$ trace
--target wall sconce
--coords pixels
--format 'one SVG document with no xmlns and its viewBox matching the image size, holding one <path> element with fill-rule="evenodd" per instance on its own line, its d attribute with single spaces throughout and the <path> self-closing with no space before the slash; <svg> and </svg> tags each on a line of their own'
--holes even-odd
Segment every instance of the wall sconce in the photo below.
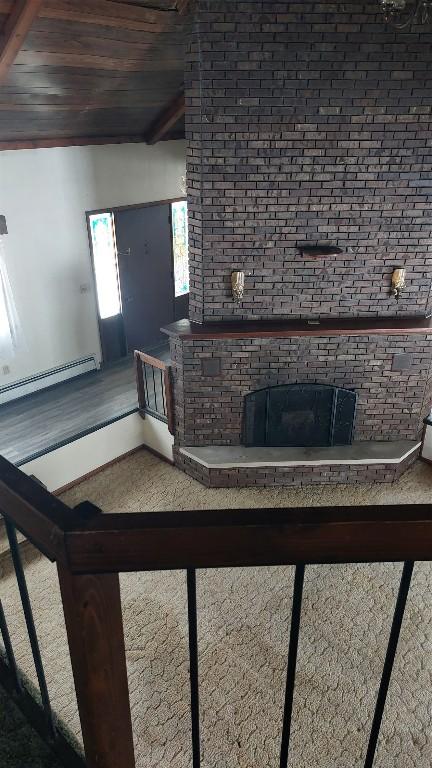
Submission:
<svg viewBox="0 0 432 768">
<path fill-rule="evenodd" d="M 232 294 L 235 301 L 240 302 L 243 298 L 244 294 L 245 274 L 243 271 L 233 271 L 231 274 L 231 280 Z"/>
<path fill-rule="evenodd" d="M 392 274 L 391 287 L 391 295 L 395 297 L 397 301 L 400 297 L 400 295 L 405 286 L 406 274 L 406 268 L 395 268 Z"/>
</svg>

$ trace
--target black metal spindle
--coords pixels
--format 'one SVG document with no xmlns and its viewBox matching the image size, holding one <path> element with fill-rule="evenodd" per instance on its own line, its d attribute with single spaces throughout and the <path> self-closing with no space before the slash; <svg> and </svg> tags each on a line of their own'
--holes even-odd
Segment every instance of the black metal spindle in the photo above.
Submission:
<svg viewBox="0 0 432 768">
<path fill-rule="evenodd" d="M 156 386 L 155 377 L 154 367 L 153 366 L 151 367 L 152 375 L 153 388 L 154 404 L 154 409 L 156 413 L 158 413 L 157 398 Z"/>
<path fill-rule="evenodd" d="M 25 576 L 23 568 L 17 540 L 15 527 L 5 518 L 5 524 L 13 563 L 25 619 L 35 667 L 40 690 L 41 698 L 47 725 L 51 738 L 55 738 L 56 734 L 48 691 L 46 681 L 34 619 Z"/>
<path fill-rule="evenodd" d="M 303 563 L 296 566 L 295 572 L 290 634 L 286 683 L 284 708 L 281 743 L 280 758 L 280 768 L 286 768 L 288 761 L 292 714 L 296 671 L 300 624 L 303 590 L 305 567 Z"/>
<path fill-rule="evenodd" d="M 388 691 L 402 624 L 414 566 L 414 561 L 406 561 L 403 568 L 398 595 L 395 608 L 384 664 L 381 680 L 378 693 L 365 762 L 365 768 L 372 768 Z"/>
<path fill-rule="evenodd" d="M 149 395 L 147 377 L 147 367 L 146 363 L 143 363 L 144 383 L 145 397 L 146 401 L 146 405 L 148 408 L 149 404 Z"/>
<path fill-rule="evenodd" d="M 164 374 L 162 370 L 160 370 L 160 382 L 162 397 L 163 413 L 165 417 L 167 416 L 166 401 L 165 391 L 164 378 Z"/>
<path fill-rule="evenodd" d="M 14 679 L 14 682 L 17 693 L 22 693 L 22 687 L 19 675 L 11 640 L 1 598 L 0 600 L 0 631 L 3 641 L 10 671 Z"/>
<path fill-rule="evenodd" d="M 191 713 L 192 733 L 192 744 L 193 768 L 200 768 L 200 726 L 199 703 L 198 651 L 197 610 L 196 587 L 196 573 L 195 569 L 187 569 L 188 619 L 190 678 Z"/>
</svg>

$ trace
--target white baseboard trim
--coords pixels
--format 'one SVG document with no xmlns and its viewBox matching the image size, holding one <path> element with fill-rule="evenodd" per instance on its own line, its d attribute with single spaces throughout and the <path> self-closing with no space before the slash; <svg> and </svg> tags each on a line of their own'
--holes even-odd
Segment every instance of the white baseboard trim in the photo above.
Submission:
<svg viewBox="0 0 432 768">
<path fill-rule="evenodd" d="M 21 470 L 27 474 L 35 476 L 52 492 L 70 485 L 139 447 L 144 446 L 172 461 L 172 453 L 173 439 L 166 424 L 150 416 L 144 419 L 136 412 L 116 421 L 20 466 Z"/>
<path fill-rule="evenodd" d="M 35 392 L 52 386 L 59 383 L 89 372 L 97 370 L 98 366 L 96 361 L 96 357 L 92 355 L 34 375 L 10 384 L 0 387 L 0 405 L 26 396 Z"/>
</svg>

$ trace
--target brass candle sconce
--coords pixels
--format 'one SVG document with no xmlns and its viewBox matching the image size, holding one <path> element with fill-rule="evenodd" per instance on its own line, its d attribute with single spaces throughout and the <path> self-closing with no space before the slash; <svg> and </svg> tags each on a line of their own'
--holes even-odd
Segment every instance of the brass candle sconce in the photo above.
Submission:
<svg viewBox="0 0 432 768">
<path fill-rule="evenodd" d="M 397 301 L 400 297 L 401 293 L 405 287 L 406 277 L 406 268 L 395 268 L 392 274 L 391 287 L 391 294 Z"/>
<path fill-rule="evenodd" d="M 244 295 L 245 275 L 244 271 L 233 271 L 231 274 L 231 283 L 232 293 L 234 300 L 238 302 L 242 300 Z"/>
</svg>

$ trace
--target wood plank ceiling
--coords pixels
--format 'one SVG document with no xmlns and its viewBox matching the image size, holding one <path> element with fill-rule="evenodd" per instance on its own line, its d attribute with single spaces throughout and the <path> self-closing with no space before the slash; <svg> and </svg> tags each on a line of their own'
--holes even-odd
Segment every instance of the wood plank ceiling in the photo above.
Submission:
<svg viewBox="0 0 432 768">
<path fill-rule="evenodd" d="M 183 95 L 185 29 L 188 0 L 40 0 L 0 0 L 0 150 L 40 146 L 53 146 L 147 140 L 150 144 L 162 139 L 182 138 L 184 134 L 184 100 Z"/>
</svg>

